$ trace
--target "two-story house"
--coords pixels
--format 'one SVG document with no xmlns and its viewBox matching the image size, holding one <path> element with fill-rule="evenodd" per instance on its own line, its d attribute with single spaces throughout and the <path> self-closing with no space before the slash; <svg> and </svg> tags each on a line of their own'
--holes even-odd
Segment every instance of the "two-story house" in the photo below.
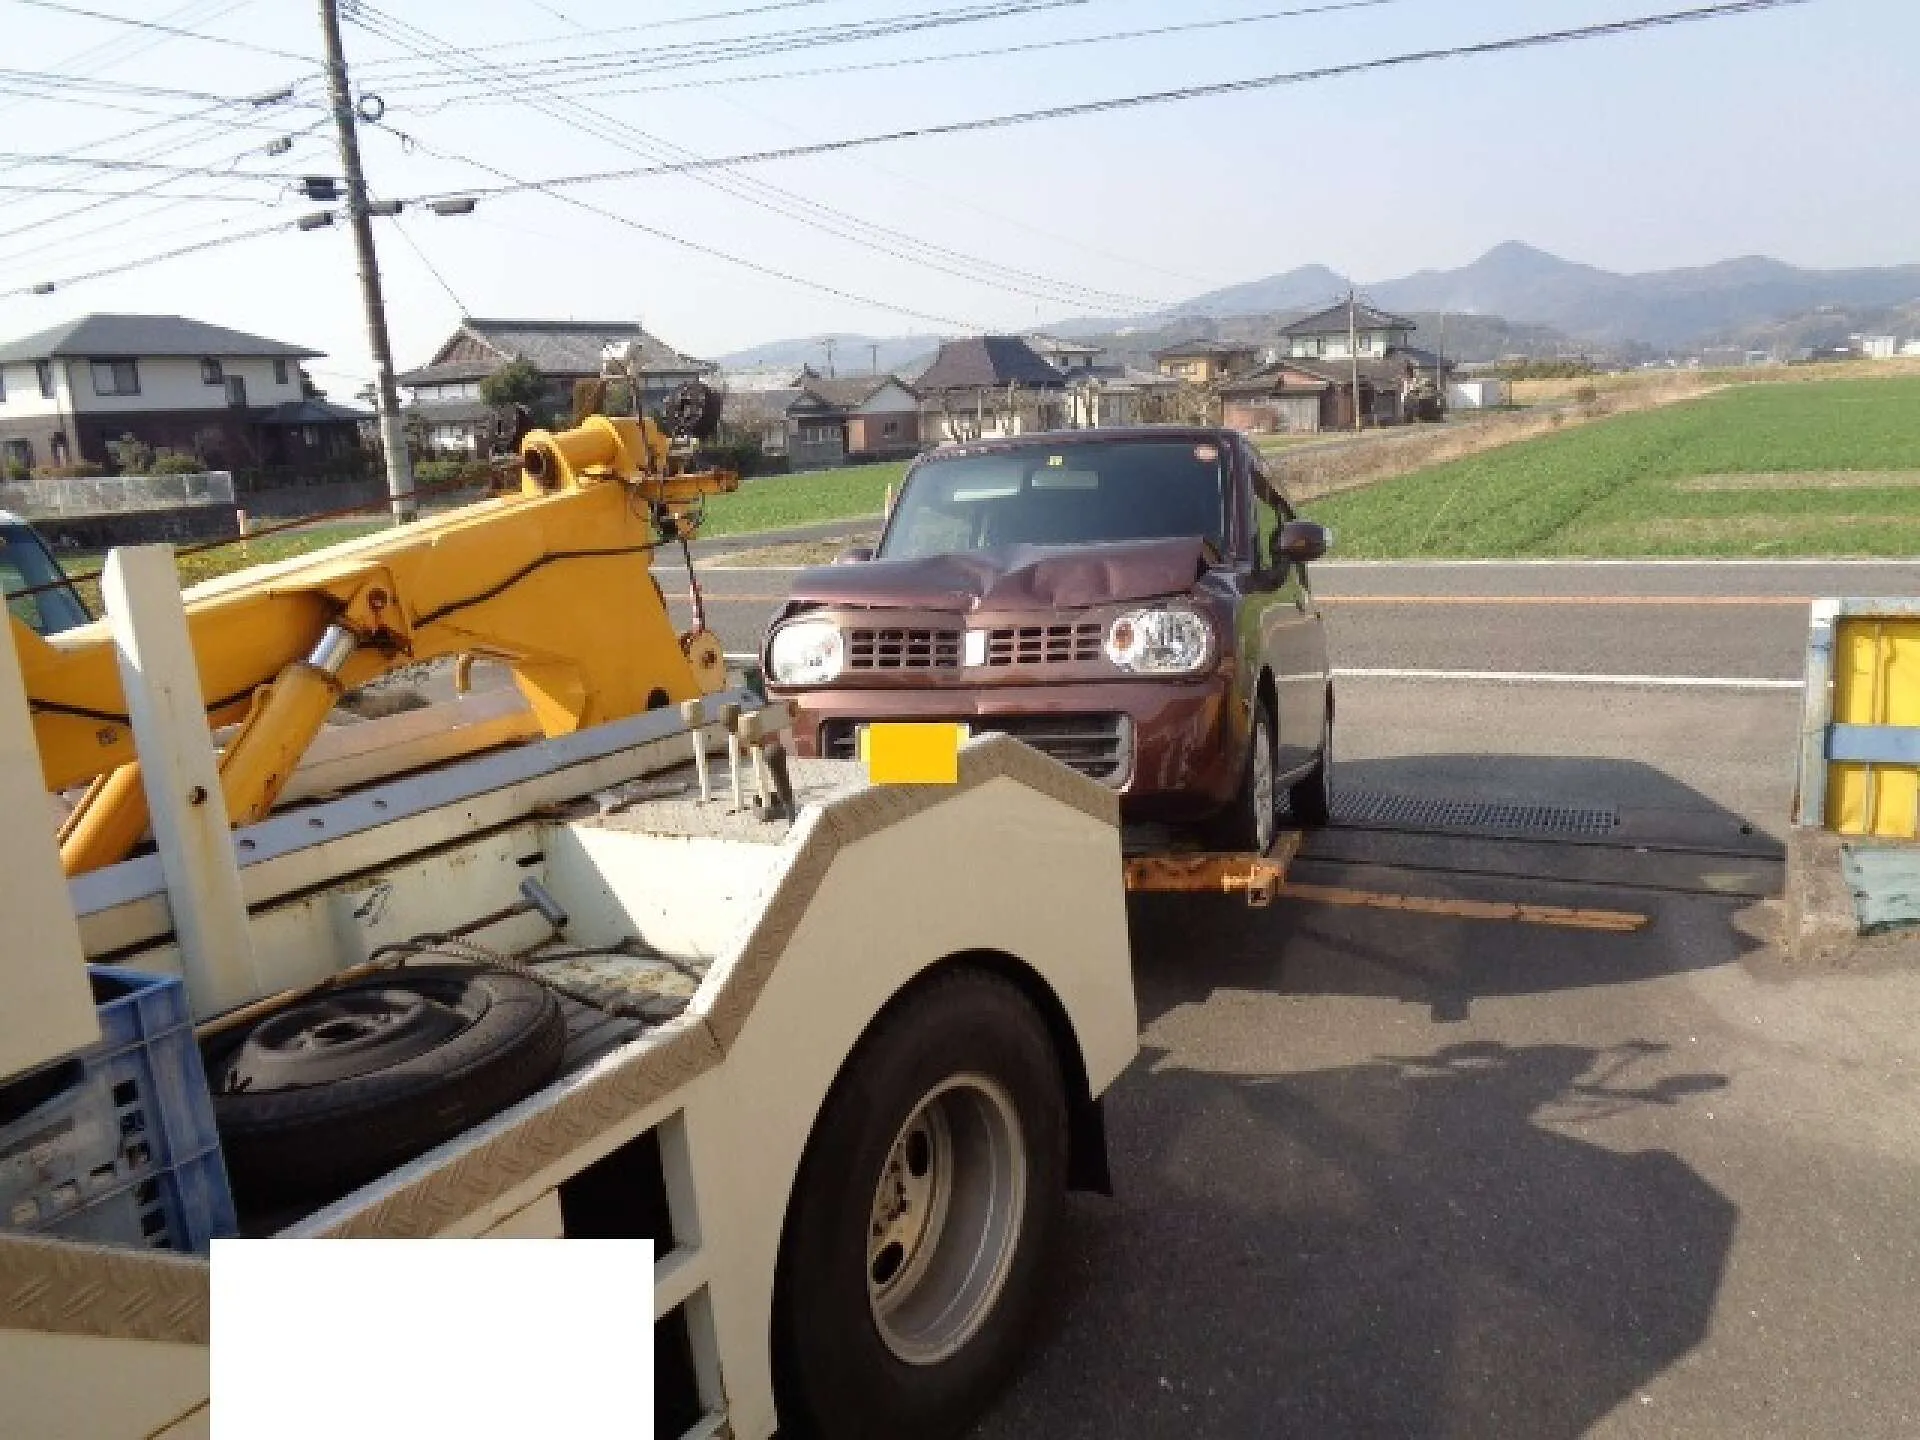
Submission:
<svg viewBox="0 0 1920 1440">
<path fill-rule="evenodd" d="M 1177 381 L 1205 385 L 1244 374 L 1256 364 L 1262 348 L 1252 343 L 1197 338 L 1155 351 L 1151 354 L 1159 373 Z"/>
<path fill-rule="evenodd" d="M 113 463 L 112 445 L 128 435 L 151 448 L 193 455 L 213 469 L 320 466 L 358 451 L 362 413 L 310 395 L 300 363 L 322 352 L 177 316 L 94 314 L 0 345 L 0 462 L 11 468 Z"/>
<path fill-rule="evenodd" d="M 709 376 L 715 366 L 680 353 L 630 321 L 566 321 L 465 318 L 427 364 L 395 377 L 410 394 L 409 410 L 431 449 L 475 452 L 483 448 L 498 419 L 481 398 L 481 382 L 512 361 L 526 360 L 547 384 L 546 410 L 562 418 L 570 413 L 575 382 L 601 377 L 608 354 L 633 351 L 642 371 L 643 405 L 650 413 L 681 384 Z"/>
<path fill-rule="evenodd" d="M 1416 322 L 1359 302 L 1343 302 L 1284 326 L 1272 357 L 1264 367 L 1222 385 L 1223 423 L 1251 432 L 1341 430 L 1354 428 L 1356 414 L 1366 424 L 1395 424 L 1421 415 L 1436 416 L 1453 366 L 1443 358 L 1410 343 Z"/>
</svg>

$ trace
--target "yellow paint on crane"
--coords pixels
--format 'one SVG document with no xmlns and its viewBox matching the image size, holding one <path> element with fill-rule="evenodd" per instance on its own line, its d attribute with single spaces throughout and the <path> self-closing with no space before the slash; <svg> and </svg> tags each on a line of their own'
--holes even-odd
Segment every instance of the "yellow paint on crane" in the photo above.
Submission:
<svg viewBox="0 0 1920 1440">
<path fill-rule="evenodd" d="M 1835 724 L 1920 727 L 1920 619 L 1843 616 L 1837 624 L 1834 653 L 1832 719 Z M 1920 826 L 1920 767 L 1912 763 L 1833 762 L 1829 765 L 1826 814 L 1829 827 L 1843 834 L 1914 839 Z"/>
</svg>

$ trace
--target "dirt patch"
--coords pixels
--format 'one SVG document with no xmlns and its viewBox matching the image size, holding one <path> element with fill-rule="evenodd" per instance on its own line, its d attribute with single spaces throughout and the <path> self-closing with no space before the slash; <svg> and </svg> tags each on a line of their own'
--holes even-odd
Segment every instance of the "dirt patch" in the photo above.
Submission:
<svg viewBox="0 0 1920 1440">
<path fill-rule="evenodd" d="M 1811 383 L 1840 380 L 1879 379 L 1920 376 L 1920 360 L 1904 357 L 1885 360 L 1865 360 L 1809 365 L 1769 365 L 1716 370 L 1678 371 L 1667 370 L 1641 371 L 1546 380 L 1523 380 L 1512 382 L 1515 402 L 1528 405 L 1567 399 L 1588 387 L 1605 396 L 1645 392 L 1684 398 L 1711 388 L 1740 384 Z"/>
<path fill-rule="evenodd" d="M 1414 425 L 1366 433 L 1358 438 L 1330 439 L 1270 456 L 1291 496 L 1305 503 L 1592 422 L 1608 416 L 1638 412 L 1699 399 L 1726 387 L 1714 379 L 1680 374 L 1665 385 L 1624 386 L 1529 409 L 1486 413 L 1436 426 Z"/>
<path fill-rule="evenodd" d="M 1920 470 L 1897 471 L 1764 472 L 1703 475 L 1676 480 L 1674 489 L 1683 492 L 1826 490 L 1920 487 Z"/>
<path fill-rule="evenodd" d="M 852 534 L 836 539 L 781 543 L 716 556 L 709 564 L 731 568 L 740 568 L 817 565 L 830 563 L 845 550 L 856 545 L 871 546 L 877 541 L 877 531 Z"/>
</svg>

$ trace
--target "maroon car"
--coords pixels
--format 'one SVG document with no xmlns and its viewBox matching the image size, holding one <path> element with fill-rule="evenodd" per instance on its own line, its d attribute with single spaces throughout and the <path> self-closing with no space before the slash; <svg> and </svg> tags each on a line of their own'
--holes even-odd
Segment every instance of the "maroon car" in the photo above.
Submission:
<svg viewBox="0 0 1920 1440">
<path fill-rule="evenodd" d="M 1322 618 L 1310 591 L 1306 565 L 1326 552 L 1327 531 L 1294 515 L 1252 444 L 1231 429 L 1152 428 L 1047 433 L 940 448 L 911 467 L 877 547 L 800 574 L 767 634 L 762 655 L 769 693 L 795 702 L 801 753 L 852 757 L 860 725 L 876 720 L 952 720 L 1017 737 L 1120 792 L 1127 819 L 1205 823 L 1213 845 L 1264 850 L 1272 841 L 1283 791 L 1299 825 L 1325 824 L 1330 809 L 1333 696 Z"/>
</svg>

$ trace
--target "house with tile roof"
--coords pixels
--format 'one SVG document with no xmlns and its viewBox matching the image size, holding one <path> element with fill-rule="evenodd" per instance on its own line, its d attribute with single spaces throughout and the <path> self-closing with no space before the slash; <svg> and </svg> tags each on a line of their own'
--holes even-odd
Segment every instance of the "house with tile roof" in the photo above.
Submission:
<svg viewBox="0 0 1920 1440">
<path fill-rule="evenodd" d="M 809 369 L 795 379 L 792 396 L 784 407 L 785 447 L 791 469 L 800 470 L 911 456 L 921 448 L 921 403 L 918 391 L 892 374 L 839 378 L 824 378 Z"/>
<path fill-rule="evenodd" d="M 196 456 L 211 469 L 285 468 L 299 473 L 329 469 L 361 454 L 361 428 L 369 413 L 327 401 L 314 389 L 300 366 L 321 351 L 174 315 L 96 313 L 0 344 L 0 464 L 11 470 L 89 463 L 112 466 L 115 444 L 129 436 L 148 447 Z"/>
<path fill-rule="evenodd" d="M 1353 429 L 1356 405 L 1363 424 L 1393 424 L 1418 418 L 1438 418 L 1437 397 L 1446 395 L 1453 365 L 1440 356 L 1410 343 L 1416 322 L 1357 301 L 1340 303 L 1283 326 L 1273 357 L 1265 366 L 1220 385 L 1224 423 L 1253 433 Z"/>
<path fill-rule="evenodd" d="M 1159 373 L 1175 380 L 1195 384 L 1209 384 L 1244 373 L 1253 367 L 1261 353 L 1261 347 L 1253 343 L 1202 338 L 1188 340 L 1154 351 L 1152 355 Z"/>
<path fill-rule="evenodd" d="M 643 403 L 650 412 L 683 383 L 711 375 L 714 365 L 678 352 L 634 322 L 465 318 L 427 363 L 395 377 L 408 393 L 408 417 L 433 450 L 481 450 L 499 419 L 481 398 L 480 383 L 508 363 L 524 359 L 548 382 L 547 409 L 556 417 L 570 414 L 575 382 L 599 377 L 608 354 L 633 351 L 643 374 Z"/>
<path fill-rule="evenodd" d="M 921 398 L 923 435 L 931 441 L 944 442 L 1012 435 L 1062 427 L 1067 422 L 1066 377 L 1019 335 L 990 335 L 943 342 L 932 363 L 913 382 Z"/>
</svg>

